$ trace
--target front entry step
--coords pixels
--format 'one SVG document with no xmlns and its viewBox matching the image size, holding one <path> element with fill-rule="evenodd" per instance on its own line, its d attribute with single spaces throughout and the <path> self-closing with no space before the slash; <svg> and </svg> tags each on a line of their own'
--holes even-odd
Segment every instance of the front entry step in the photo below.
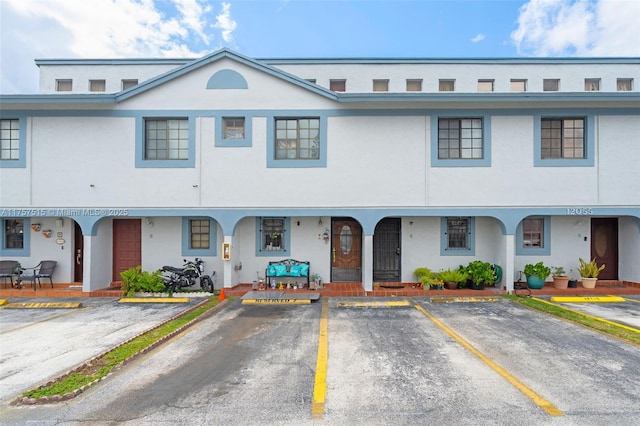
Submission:
<svg viewBox="0 0 640 426">
<path fill-rule="evenodd" d="M 319 293 L 310 293 L 304 292 L 298 293 L 274 291 L 249 291 L 241 299 L 243 304 L 310 304 L 311 302 L 319 299 L 320 295 Z"/>
</svg>

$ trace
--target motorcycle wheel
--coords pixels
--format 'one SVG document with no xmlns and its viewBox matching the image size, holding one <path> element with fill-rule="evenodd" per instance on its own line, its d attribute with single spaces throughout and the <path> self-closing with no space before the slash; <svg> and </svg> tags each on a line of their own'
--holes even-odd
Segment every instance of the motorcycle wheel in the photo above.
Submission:
<svg viewBox="0 0 640 426">
<path fill-rule="evenodd" d="M 206 276 L 205 276 L 201 278 L 200 283 L 201 283 L 201 287 L 204 291 L 212 293 L 214 292 L 213 283 L 213 282 L 210 277 Z"/>
</svg>

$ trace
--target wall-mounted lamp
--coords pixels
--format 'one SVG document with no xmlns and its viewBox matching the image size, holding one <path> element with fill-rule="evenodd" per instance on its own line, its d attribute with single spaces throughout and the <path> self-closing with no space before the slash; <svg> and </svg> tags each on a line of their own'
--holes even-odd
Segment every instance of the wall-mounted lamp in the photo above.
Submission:
<svg viewBox="0 0 640 426">
<path fill-rule="evenodd" d="M 60 228 L 64 226 L 63 225 L 64 222 L 62 218 L 57 218 L 55 222 L 56 228 Z"/>
<path fill-rule="evenodd" d="M 94 184 L 90 184 L 89 187 L 93 188 L 96 186 Z"/>
<path fill-rule="evenodd" d="M 152 226 L 153 226 L 153 222 L 150 217 L 145 217 L 145 221 L 147 225 Z"/>
<path fill-rule="evenodd" d="M 323 226 L 322 218 L 319 218 L 318 222 L 318 226 L 321 227 Z"/>
<path fill-rule="evenodd" d="M 412 221 L 409 222 L 410 226 L 411 226 L 415 223 Z"/>
<path fill-rule="evenodd" d="M 300 226 L 300 221 L 299 220 L 296 222 L 298 227 Z"/>
<path fill-rule="evenodd" d="M 198 188 L 198 184 L 195 184 L 191 186 L 194 188 Z"/>
</svg>

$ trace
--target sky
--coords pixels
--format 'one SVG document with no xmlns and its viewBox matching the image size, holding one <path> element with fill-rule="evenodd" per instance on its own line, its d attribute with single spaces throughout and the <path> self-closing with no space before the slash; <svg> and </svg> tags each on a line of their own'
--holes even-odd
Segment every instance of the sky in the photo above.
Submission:
<svg viewBox="0 0 640 426">
<path fill-rule="evenodd" d="M 198 58 L 225 47 L 251 58 L 366 58 L 581 57 L 640 57 L 640 0 L 281 0 L 0 0 L 0 94 L 29 94 L 38 92 L 38 70 L 35 59 L 184 58 Z"/>
</svg>

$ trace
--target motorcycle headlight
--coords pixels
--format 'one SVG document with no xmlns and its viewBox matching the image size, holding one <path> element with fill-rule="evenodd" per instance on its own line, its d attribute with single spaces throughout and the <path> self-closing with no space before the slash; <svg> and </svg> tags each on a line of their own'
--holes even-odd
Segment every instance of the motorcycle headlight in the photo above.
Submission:
<svg viewBox="0 0 640 426">
<path fill-rule="evenodd" d="M 199 264 L 198 267 L 198 268 L 200 272 L 204 272 L 204 268 L 203 264 Z"/>
</svg>

